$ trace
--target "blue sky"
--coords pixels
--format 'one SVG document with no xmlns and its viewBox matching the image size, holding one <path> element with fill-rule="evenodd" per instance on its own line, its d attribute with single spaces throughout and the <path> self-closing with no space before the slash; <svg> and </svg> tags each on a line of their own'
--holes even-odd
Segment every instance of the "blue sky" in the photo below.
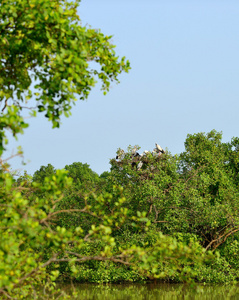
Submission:
<svg viewBox="0 0 239 300">
<path fill-rule="evenodd" d="M 125 56 L 130 60 L 132 68 L 129 73 L 120 75 L 120 84 L 113 84 L 108 94 L 104 96 L 97 85 L 86 102 L 79 101 L 72 111 L 72 117 L 64 119 L 60 129 L 51 129 L 51 125 L 42 115 L 30 120 L 30 126 L 16 143 L 11 140 L 5 157 L 9 156 L 18 144 L 23 146 L 25 161 L 29 161 L 26 166 L 21 166 L 21 159 L 15 158 L 10 161 L 13 170 L 20 169 L 32 174 L 42 166 L 50 163 L 56 168 L 61 168 L 74 162 L 88 163 L 93 170 L 99 174 L 110 169 L 109 159 L 114 157 L 118 147 L 125 149 L 130 145 L 141 145 L 141 151 L 153 149 L 156 142 L 174 154 L 182 152 L 184 148 L 184 142 L 188 133 L 207 132 L 213 129 L 223 132 L 223 141 L 230 141 L 233 136 L 238 136 L 239 86 L 239 1 L 193 0 L 188 1 L 158 0 L 139 1 L 129 0 L 83 0 L 78 11 L 83 25 L 88 24 L 108 35 L 113 35 L 112 42 L 117 46 L 116 51 L 119 56 Z"/>
</svg>

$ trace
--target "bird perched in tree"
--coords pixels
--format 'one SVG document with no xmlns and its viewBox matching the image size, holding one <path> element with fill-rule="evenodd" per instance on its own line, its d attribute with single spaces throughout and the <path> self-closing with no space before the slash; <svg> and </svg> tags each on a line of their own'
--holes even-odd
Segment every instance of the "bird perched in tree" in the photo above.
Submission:
<svg viewBox="0 0 239 300">
<path fill-rule="evenodd" d="M 137 147 L 135 145 L 131 152 L 134 157 L 137 152 Z"/>
<path fill-rule="evenodd" d="M 146 149 L 143 153 L 143 156 L 145 154 L 146 155 L 151 152 L 147 150 Z"/>
<path fill-rule="evenodd" d="M 140 161 L 137 166 L 137 170 L 140 170 L 142 168 L 143 164 L 143 163 L 144 162 Z"/>
<path fill-rule="evenodd" d="M 124 154 L 125 154 L 123 149 L 119 149 L 121 150 L 117 151 L 117 154 L 116 159 L 120 159 L 120 160 L 124 158 Z"/>
<path fill-rule="evenodd" d="M 157 153 L 165 153 L 165 152 L 162 148 L 161 146 L 156 143 L 155 144 L 156 148 L 153 150 L 156 150 Z"/>
<path fill-rule="evenodd" d="M 137 146 L 133 146 L 135 147 L 131 150 L 132 156 L 133 157 L 140 157 L 141 155 L 136 151 L 138 150 Z"/>
</svg>

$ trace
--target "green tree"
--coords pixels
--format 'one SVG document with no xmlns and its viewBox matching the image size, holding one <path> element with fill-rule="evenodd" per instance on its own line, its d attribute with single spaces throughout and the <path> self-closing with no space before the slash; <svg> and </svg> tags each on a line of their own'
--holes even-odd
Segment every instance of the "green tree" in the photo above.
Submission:
<svg viewBox="0 0 239 300">
<path fill-rule="evenodd" d="M 185 151 L 179 155 L 174 156 L 167 152 L 159 156 L 152 153 L 139 157 L 132 156 L 132 147 L 120 160 L 112 159 L 110 177 L 112 183 L 123 185 L 125 195 L 129 202 L 133 214 L 136 210 L 147 212 L 146 216 L 164 233 L 172 235 L 177 232 L 196 235 L 205 249 L 216 249 L 225 242 L 227 238 L 239 231 L 238 209 L 239 205 L 238 167 L 239 155 L 239 139 L 234 137 L 230 143 L 222 143 L 222 134 L 213 130 L 208 133 L 200 133 L 188 136 L 185 142 Z M 142 167 L 138 168 L 139 161 L 143 163 Z"/>
<path fill-rule="evenodd" d="M 98 30 L 82 26 L 77 11 L 80 1 L 51 0 L 2 0 L 0 8 L 0 32 L 1 36 L 0 45 L 0 100 L 1 104 L 0 125 L 0 155 L 2 155 L 8 140 L 5 132 L 9 131 L 15 137 L 25 129 L 28 125 L 23 117 L 25 110 L 30 110 L 31 116 L 36 116 L 37 112 L 44 112 L 46 118 L 52 122 L 53 127 L 59 127 L 62 114 L 69 116 L 72 105 L 78 99 L 83 100 L 87 98 L 91 89 L 95 85 L 97 78 L 101 83 L 102 89 L 105 93 L 109 90 L 110 82 L 118 82 L 118 75 L 129 70 L 129 62 L 117 56 L 114 50 L 114 46 L 111 42 L 111 36 L 106 36 Z M 35 174 L 32 182 L 27 179 L 22 178 L 17 184 L 8 171 L 8 165 L 1 160 L 0 185 L 0 213 L 1 217 L 0 236 L 0 291 L 1 297 L 25 297 L 33 292 L 33 285 L 56 276 L 54 272 L 50 274 L 46 273 L 45 267 L 63 255 L 62 249 L 79 234 L 67 232 L 59 227 L 51 230 L 49 221 L 54 215 L 54 211 L 61 194 L 70 183 L 65 172 L 56 171 L 49 165 Z M 44 255 L 47 251 L 49 259 L 44 261 Z M 82 230 L 78 227 L 78 233 Z"/>
<path fill-rule="evenodd" d="M 238 270 L 237 247 L 239 240 L 239 225 L 238 210 L 239 204 L 238 167 L 239 155 L 238 138 L 232 138 L 231 142 L 223 143 L 221 133 L 212 130 L 211 132 L 188 135 L 185 144 L 185 151 L 179 155 L 174 156 L 167 152 L 159 156 L 151 153 L 141 156 L 133 156 L 131 146 L 126 153 L 119 149 L 118 154 L 125 153 L 120 158 L 111 160 L 111 171 L 107 181 L 113 184 L 118 184 L 124 187 L 124 194 L 127 200 L 125 204 L 129 209 L 129 215 L 133 216 L 136 210 L 139 215 L 149 218 L 152 224 L 155 232 L 161 232 L 187 244 L 198 242 L 207 250 L 217 251 L 223 256 L 213 264 L 206 265 L 202 268 L 194 267 L 196 271 L 194 278 L 211 282 L 223 282 L 238 279 Z M 123 227 L 133 233 L 133 229 L 130 223 L 125 223 Z M 139 167 L 139 162 L 144 163 Z"/>
<path fill-rule="evenodd" d="M 97 173 L 91 170 L 88 164 L 84 164 L 79 162 L 74 162 L 74 163 L 70 165 L 66 165 L 64 169 L 68 171 L 68 176 L 72 178 L 74 183 L 74 186 L 77 186 L 79 190 L 83 184 L 84 185 L 86 190 L 87 188 L 90 190 L 94 189 L 96 187 L 96 183 L 99 181 L 99 177 Z"/>
<path fill-rule="evenodd" d="M 167 152 L 161 155 L 153 153 L 148 153 L 142 156 L 132 156 L 132 148 L 130 147 L 121 160 L 111 159 L 111 172 L 110 176 L 112 184 L 118 184 L 124 187 L 125 196 L 129 200 L 132 215 L 136 211 L 145 212 L 147 216 L 153 224 L 157 225 L 160 230 L 162 223 L 168 223 L 167 217 L 165 220 L 165 213 L 169 210 L 172 205 L 172 201 L 176 202 L 180 201 L 180 194 L 182 186 L 179 180 L 180 175 L 178 171 L 178 157 L 176 157 Z M 139 163 L 142 163 L 142 167 L 139 169 Z"/>
<path fill-rule="evenodd" d="M 64 191 L 64 196 L 62 200 L 58 203 L 57 210 L 67 211 L 70 210 L 73 212 L 71 214 L 67 213 L 62 213 L 57 220 L 57 224 L 66 228 L 75 228 L 80 225 L 85 230 L 89 230 L 93 221 L 94 224 L 95 217 L 88 214 L 80 213 L 78 212 L 84 209 L 87 204 L 92 206 L 95 202 L 93 194 L 96 194 L 98 191 L 98 195 L 103 191 L 100 187 L 100 179 L 97 173 L 91 170 L 88 164 L 84 164 L 79 162 L 74 162 L 73 164 L 65 166 L 65 169 L 68 173 L 68 177 L 72 178 L 72 185 L 68 189 Z"/>
<path fill-rule="evenodd" d="M 185 209 L 187 224 L 187 230 L 196 233 L 200 238 L 203 245 L 207 249 L 211 248 L 216 249 L 227 240 L 227 238 L 239 231 L 239 213 L 238 209 L 239 205 L 238 166 L 239 155 L 238 146 L 238 138 L 233 138 L 230 143 L 222 143 L 222 134 L 214 130 L 206 134 L 204 132 L 188 136 L 185 143 L 185 151 L 181 155 L 181 166 L 182 177 L 185 182 L 185 186 L 182 198 L 182 205 Z"/>
<path fill-rule="evenodd" d="M 36 112 L 45 112 L 45 117 L 51 121 L 54 127 L 59 127 L 61 114 L 69 116 L 72 104 L 79 98 L 83 100 L 87 98 L 91 89 L 95 84 L 97 77 L 101 82 L 103 91 L 108 92 L 111 80 L 118 82 L 118 75 L 123 71 L 129 71 L 129 62 L 117 56 L 111 43 L 111 36 L 106 36 L 98 30 L 82 26 L 77 11 L 80 1 L 78 0 L 71 2 L 64 0 L 2 0 L 0 10 L 0 32 L 1 36 L 0 45 L 0 100 L 2 104 L 2 110 L 0 118 L 0 149 L 2 154 L 5 138 L 5 129 L 8 128 L 15 136 L 28 126 L 22 116 L 25 108 L 30 109 L 31 115 L 36 115 Z M 91 62 L 97 63 L 99 67 L 95 67 Z M 27 104 L 32 98 L 35 102 Z"/>
<path fill-rule="evenodd" d="M 50 164 L 46 165 L 48 166 L 41 166 L 39 170 L 34 172 L 32 180 L 35 182 L 44 183 L 45 178 L 50 176 L 54 174 L 55 174 L 56 171 L 54 167 Z"/>
</svg>

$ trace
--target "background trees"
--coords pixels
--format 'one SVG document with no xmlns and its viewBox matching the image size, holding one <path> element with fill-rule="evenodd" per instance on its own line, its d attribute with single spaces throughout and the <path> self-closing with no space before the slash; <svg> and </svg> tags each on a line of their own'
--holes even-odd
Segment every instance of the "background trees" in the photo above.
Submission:
<svg viewBox="0 0 239 300">
<path fill-rule="evenodd" d="M 146 212 L 151 222 L 157 225 L 158 229 L 167 234 L 173 234 L 176 232 L 196 234 L 202 245 L 207 249 L 215 249 L 220 245 L 225 242 L 228 237 L 238 231 L 238 188 L 237 161 L 239 156 L 238 149 L 238 139 L 234 137 L 230 143 L 222 143 L 222 134 L 213 130 L 207 134 L 201 133 L 188 136 L 185 142 L 185 151 L 179 155 L 174 156 L 167 152 L 159 156 L 149 153 L 143 156 L 138 159 L 144 163 L 141 169 L 136 168 L 134 162 L 135 158 L 132 154 L 131 148 L 120 160 L 111 159 L 112 166 L 110 176 L 113 183 L 122 185 L 129 201 L 133 212 L 137 210 Z"/>
<path fill-rule="evenodd" d="M 200 133 L 193 135 L 189 135 L 185 143 L 185 152 L 181 154 L 182 175 L 185 179 L 187 183 L 187 189 L 184 195 L 185 203 L 188 208 L 189 204 L 192 208 L 190 222 L 191 230 L 197 233 L 206 249 L 211 248 L 215 249 L 227 240 L 229 236 L 239 230 L 238 223 L 238 197 L 237 164 L 232 164 L 232 159 L 238 158 L 238 147 L 235 143 L 238 139 L 233 138 L 231 143 L 222 143 L 222 134 L 215 131 L 212 131 L 207 134 Z"/>
<path fill-rule="evenodd" d="M 91 170 L 87 164 L 75 163 L 66 166 L 65 170 L 59 171 L 49 164 L 34 173 L 32 179 L 26 173 L 19 181 L 14 182 L 10 175 L 3 172 L 2 177 L 5 188 L 1 187 L 2 198 L 1 211 L 2 225 L 2 245 L 4 278 L 1 293 L 11 295 L 18 293 L 21 286 L 18 282 L 26 284 L 27 289 L 23 289 L 24 295 L 32 294 L 35 282 L 52 279 L 65 280 L 73 279 L 82 282 L 113 282 L 146 280 L 154 278 L 177 281 L 194 280 L 210 282 L 225 282 L 238 280 L 238 196 L 237 163 L 238 150 L 236 137 L 229 143 L 222 143 L 222 134 L 211 130 L 208 134 L 200 133 L 188 136 L 185 143 L 185 152 L 175 156 L 168 151 L 160 155 L 149 153 L 135 158 L 130 147 L 120 159 L 111 159 L 111 172 L 106 172 L 100 176 Z M 19 256 L 23 258 L 13 267 L 14 259 Z M 136 167 L 140 161 L 144 162 L 141 168 Z M 12 248 L 6 247 L 11 239 Z M 213 256 L 211 250 L 218 254 Z"/>
<path fill-rule="evenodd" d="M 36 182 L 38 182 L 43 184 L 46 177 L 50 176 L 54 174 L 55 174 L 56 171 L 54 167 L 50 164 L 46 165 L 48 166 L 41 166 L 40 170 L 36 171 L 33 176 L 32 180 Z"/>
<path fill-rule="evenodd" d="M 90 230 L 90 224 L 97 224 L 102 217 L 103 223 L 111 227 L 111 235 L 116 246 L 112 253 L 118 253 L 119 247 L 125 249 L 137 246 L 144 251 L 148 261 L 151 249 L 157 249 L 152 259 L 157 265 L 146 264 L 136 277 L 132 264 L 130 269 L 118 268 L 119 274 L 114 273 L 113 265 L 106 266 L 96 262 L 85 267 L 77 275 L 78 280 L 88 280 L 97 281 L 109 276 L 110 280 L 135 280 L 160 276 L 160 272 L 164 272 L 164 278 L 175 280 L 182 280 L 182 275 L 188 262 L 182 263 L 181 259 L 168 261 L 158 249 L 164 249 L 165 253 L 168 253 L 167 243 L 176 247 L 181 243 L 190 247 L 198 247 L 195 253 L 203 253 L 199 251 L 218 250 L 217 254 L 221 254 L 220 258 L 214 257 L 214 262 L 201 265 L 196 261 L 190 269 L 194 271 L 194 278 L 201 281 L 218 282 L 230 281 L 238 278 L 237 266 L 238 222 L 238 202 L 237 165 L 232 163 L 238 155 L 237 138 L 233 138 L 230 143 L 222 143 L 222 134 L 215 131 L 207 133 L 200 133 L 188 136 L 185 142 L 185 152 L 175 156 L 168 151 L 160 156 L 154 153 L 149 153 L 139 156 L 132 155 L 132 146 L 123 155 L 111 160 L 111 171 L 104 173 L 99 177 L 87 168 L 87 174 L 91 174 L 92 179 L 85 181 L 90 188 L 90 190 L 77 182 L 84 182 L 85 178 L 85 172 L 73 172 L 74 181 L 70 190 L 64 192 L 64 197 L 57 208 L 84 210 L 85 205 L 93 208 L 98 212 L 94 215 L 84 215 L 81 211 L 77 211 L 73 214 L 61 214 L 56 222 L 62 226 L 73 229 L 80 224 L 86 230 Z M 95 247 L 101 249 L 97 241 L 86 248 L 91 255 L 97 251 Z M 149 266 L 157 270 L 155 274 L 145 271 Z M 171 239 L 161 248 L 165 237 Z M 144 163 L 141 168 L 137 167 L 140 161 Z M 71 166 L 67 166 L 68 169 L 75 168 L 75 163 Z M 121 186 L 121 192 L 115 186 Z M 124 152 L 119 149 L 118 154 Z"/>
</svg>

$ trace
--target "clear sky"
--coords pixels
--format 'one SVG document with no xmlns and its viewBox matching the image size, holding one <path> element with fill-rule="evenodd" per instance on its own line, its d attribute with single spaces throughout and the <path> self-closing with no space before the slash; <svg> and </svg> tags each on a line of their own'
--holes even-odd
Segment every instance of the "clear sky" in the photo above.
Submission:
<svg viewBox="0 0 239 300">
<path fill-rule="evenodd" d="M 30 120 L 30 126 L 18 140 L 24 151 L 25 161 L 30 161 L 27 165 L 21 166 L 21 159 L 15 158 L 10 161 L 13 169 L 20 169 L 32 174 L 42 166 L 50 163 L 56 168 L 61 168 L 74 162 L 88 163 L 93 170 L 99 174 L 110 169 L 109 159 L 114 157 L 118 147 L 125 149 L 130 145 L 141 145 L 141 151 L 153 149 L 156 142 L 174 154 L 182 152 L 184 148 L 184 142 L 188 133 L 207 132 L 213 129 L 223 132 L 223 141 L 230 141 L 233 136 L 238 136 L 239 86 L 239 1 L 227 0 L 190 0 L 186 1 L 160 0 L 82 0 L 79 12 L 83 25 L 88 24 L 108 35 L 113 35 L 112 41 L 116 46 L 116 52 L 121 56 L 125 56 L 130 60 L 132 68 L 129 73 L 120 76 L 120 84 L 113 84 L 109 93 L 104 97 L 98 86 L 94 89 L 86 102 L 79 101 L 72 111 L 72 117 L 63 119 L 61 129 L 51 129 L 51 124 L 40 115 Z M 11 140 L 7 156 L 14 151 L 16 143 Z"/>
</svg>

